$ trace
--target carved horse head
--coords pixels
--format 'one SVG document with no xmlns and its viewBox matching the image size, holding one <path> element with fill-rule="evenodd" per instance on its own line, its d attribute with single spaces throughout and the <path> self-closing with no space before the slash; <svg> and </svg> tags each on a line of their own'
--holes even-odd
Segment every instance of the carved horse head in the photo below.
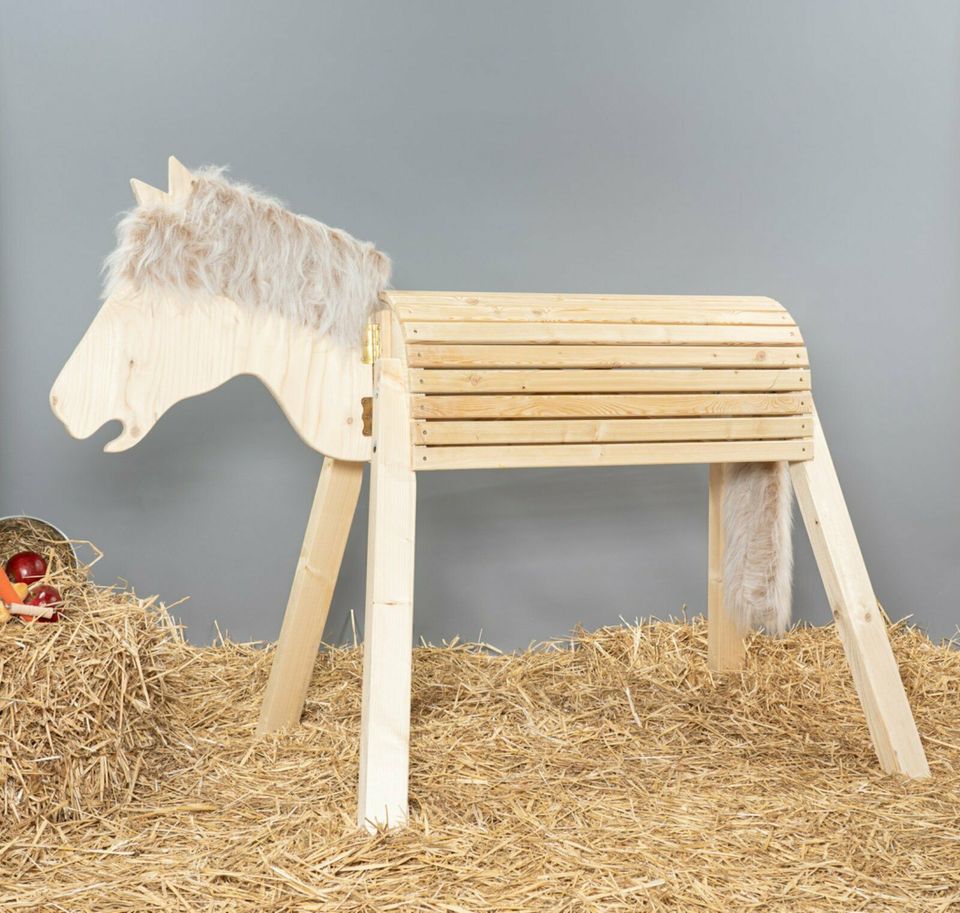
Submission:
<svg viewBox="0 0 960 913">
<path fill-rule="evenodd" d="M 257 375 L 267 386 L 300 436 L 319 452 L 343 460 L 369 460 L 371 439 L 362 435 L 362 398 L 370 396 L 371 368 L 362 362 L 362 331 L 389 277 L 390 261 L 372 246 L 306 217 L 294 215 L 269 198 L 224 180 L 215 169 L 192 173 L 171 156 L 167 192 L 135 180 L 131 182 L 138 206 L 120 223 L 118 248 L 106 262 L 109 273 L 105 302 L 53 385 L 50 406 L 74 437 L 87 438 L 111 419 L 123 422 L 121 434 L 104 447 L 109 452 L 123 451 L 137 443 L 175 402 L 209 391 L 240 374 Z"/>
</svg>

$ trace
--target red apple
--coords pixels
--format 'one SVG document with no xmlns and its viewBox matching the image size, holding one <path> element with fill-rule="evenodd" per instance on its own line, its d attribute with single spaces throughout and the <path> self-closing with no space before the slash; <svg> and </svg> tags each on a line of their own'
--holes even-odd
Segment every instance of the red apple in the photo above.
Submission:
<svg viewBox="0 0 960 913">
<path fill-rule="evenodd" d="M 47 564 L 43 557 L 34 551 L 23 551 L 14 555 L 6 562 L 5 569 L 10 580 L 15 583 L 20 582 L 30 584 L 39 581 L 46 574 Z"/>
<path fill-rule="evenodd" d="M 49 585 L 41 585 L 30 591 L 24 601 L 24 605 L 32 605 L 46 607 L 58 606 L 62 605 L 62 597 L 57 589 Z M 60 615 L 55 611 L 52 616 L 47 618 L 25 615 L 18 616 L 24 621 L 51 622 L 60 621 Z"/>
</svg>

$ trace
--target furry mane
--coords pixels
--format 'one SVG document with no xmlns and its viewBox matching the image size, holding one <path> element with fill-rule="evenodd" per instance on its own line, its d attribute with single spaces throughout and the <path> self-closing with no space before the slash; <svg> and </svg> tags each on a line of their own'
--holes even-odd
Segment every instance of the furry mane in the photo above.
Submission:
<svg viewBox="0 0 960 913">
<path fill-rule="evenodd" d="M 142 204 L 125 214 L 117 228 L 117 248 L 106 258 L 104 298 L 126 283 L 143 290 L 162 289 L 226 296 L 244 305 L 271 310 L 348 344 L 359 341 L 368 318 L 378 307 L 378 296 L 390 280 L 391 260 L 367 242 L 308 217 L 291 213 L 277 200 L 245 185 L 225 180 L 222 167 L 194 171 L 191 193 L 183 200 Z"/>
</svg>

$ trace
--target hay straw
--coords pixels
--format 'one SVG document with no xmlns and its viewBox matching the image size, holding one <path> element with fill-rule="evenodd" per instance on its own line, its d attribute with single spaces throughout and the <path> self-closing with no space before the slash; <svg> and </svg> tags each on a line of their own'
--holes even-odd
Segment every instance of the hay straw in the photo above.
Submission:
<svg viewBox="0 0 960 913">
<path fill-rule="evenodd" d="M 52 624 L 24 623 L 16 619 L 0 627 L 0 799 L 5 820 L 28 824 L 39 818 L 55 822 L 76 816 L 92 805 L 132 794 L 139 778 L 146 777 L 165 735 L 162 718 L 154 713 L 166 700 L 165 679 L 181 660 L 181 634 L 162 608 L 127 591 L 96 587 L 88 580 L 89 567 L 69 567 L 54 562 L 44 580 L 57 586 L 64 599 L 63 620 Z"/>
<path fill-rule="evenodd" d="M 66 623 L 1 631 L 5 694 L 17 694 L 16 729 L 3 719 L 2 738 L 19 731 L 10 763 L 19 771 L 34 765 L 55 733 L 57 762 L 70 810 L 47 804 L 55 788 L 31 775 L 33 816 L 6 814 L 0 832 L 0 906 L 3 910 L 136 911 L 601 911 L 886 911 L 960 911 L 960 654 L 903 625 L 893 630 L 894 645 L 933 767 L 933 779 L 909 783 L 880 774 L 834 630 L 798 629 L 778 642 L 755 636 L 743 676 L 710 676 L 703 623 L 664 622 L 609 628 L 504 657 L 472 644 L 415 650 L 411 774 L 412 820 L 406 831 L 369 836 L 354 827 L 362 652 L 355 648 L 330 649 L 317 662 L 302 728 L 255 743 L 253 726 L 272 654 L 250 645 L 189 646 L 170 627 L 161 608 L 124 593 L 97 591 Z M 111 747 L 98 755 L 107 779 L 83 776 L 99 738 Z M 26 725 L 27 712 L 40 715 L 44 726 Z"/>
</svg>

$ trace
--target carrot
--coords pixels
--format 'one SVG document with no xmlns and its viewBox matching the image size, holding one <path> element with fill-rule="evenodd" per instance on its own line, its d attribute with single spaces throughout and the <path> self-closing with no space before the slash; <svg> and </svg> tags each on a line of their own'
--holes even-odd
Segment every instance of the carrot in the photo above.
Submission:
<svg viewBox="0 0 960 913">
<path fill-rule="evenodd" d="M 21 602 L 21 598 L 14 588 L 7 575 L 4 569 L 0 566 L 0 598 L 7 604 L 17 603 Z"/>
</svg>

